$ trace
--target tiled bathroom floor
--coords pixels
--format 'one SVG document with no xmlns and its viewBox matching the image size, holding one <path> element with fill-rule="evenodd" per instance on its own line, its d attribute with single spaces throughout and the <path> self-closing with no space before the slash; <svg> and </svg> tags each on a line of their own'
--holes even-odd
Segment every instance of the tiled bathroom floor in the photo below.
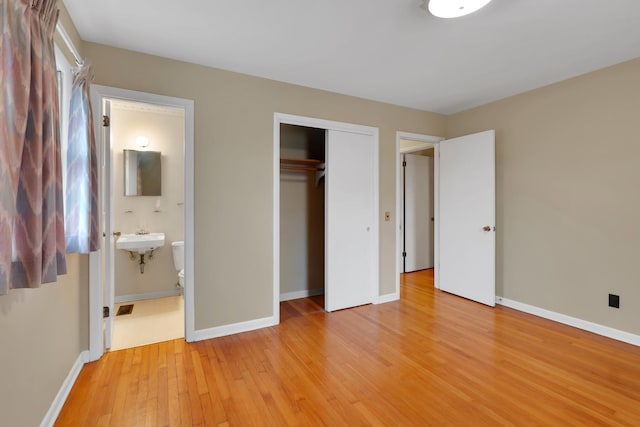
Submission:
<svg viewBox="0 0 640 427">
<path fill-rule="evenodd" d="M 184 337 L 184 303 L 183 296 L 170 297 L 121 303 L 115 305 L 114 313 L 117 313 L 120 306 L 130 304 L 134 305 L 132 313 L 127 315 L 115 316 L 111 350 L 117 350 L 170 340 Z"/>
</svg>

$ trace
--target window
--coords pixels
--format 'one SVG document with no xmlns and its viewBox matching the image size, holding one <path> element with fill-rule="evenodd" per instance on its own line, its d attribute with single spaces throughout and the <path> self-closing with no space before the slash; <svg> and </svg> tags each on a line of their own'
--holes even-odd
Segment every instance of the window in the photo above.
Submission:
<svg viewBox="0 0 640 427">
<path fill-rule="evenodd" d="M 58 69 L 58 87 L 60 108 L 60 112 L 59 116 L 60 122 L 61 150 L 61 159 L 63 179 L 63 189 L 66 188 L 67 180 L 67 153 L 68 141 L 69 113 L 73 79 L 73 69 L 70 63 L 60 49 L 56 44 L 55 52 L 57 71 Z M 63 192 L 63 201 L 66 209 L 66 192 Z"/>
</svg>

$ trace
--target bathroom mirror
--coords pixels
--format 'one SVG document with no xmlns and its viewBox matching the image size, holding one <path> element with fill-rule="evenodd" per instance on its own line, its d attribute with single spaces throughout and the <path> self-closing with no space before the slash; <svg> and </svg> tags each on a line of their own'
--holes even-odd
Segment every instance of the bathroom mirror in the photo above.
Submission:
<svg viewBox="0 0 640 427">
<path fill-rule="evenodd" d="M 124 153 L 124 196 L 161 196 L 161 152 L 129 150 L 125 148 Z"/>
</svg>

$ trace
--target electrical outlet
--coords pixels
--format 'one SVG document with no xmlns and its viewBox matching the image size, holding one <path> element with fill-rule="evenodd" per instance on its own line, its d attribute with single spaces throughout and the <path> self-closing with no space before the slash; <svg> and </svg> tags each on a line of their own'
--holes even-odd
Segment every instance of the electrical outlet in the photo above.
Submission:
<svg viewBox="0 0 640 427">
<path fill-rule="evenodd" d="M 609 294 L 609 304 L 608 302 L 609 307 L 618 308 L 620 308 L 620 296 L 618 295 L 613 294 Z"/>
</svg>

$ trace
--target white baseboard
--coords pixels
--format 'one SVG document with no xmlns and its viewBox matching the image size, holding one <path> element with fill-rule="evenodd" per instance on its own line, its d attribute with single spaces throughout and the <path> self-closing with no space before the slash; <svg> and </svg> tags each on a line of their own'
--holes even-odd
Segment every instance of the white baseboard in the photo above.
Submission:
<svg viewBox="0 0 640 427">
<path fill-rule="evenodd" d="M 55 423 L 60 412 L 77 378 L 82 368 L 89 360 L 89 351 L 82 351 L 79 355 L 59 390 L 50 407 L 40 425 L 42 427 L 52 427 Z"/>
<path fill-rule="evenodd" d="M 378 298 L 377 302 L 374 303 L 376 304 L 380 304 L 395 301 L 400 299 L 400 295 L 397 291 L 393 293 L 386 294 L 382 295 L 379 295 Z"/>
<path fill-rule="evenodd" d="M 317 288 L 319 289 L 314 289 L 297 291 L 284 293 L 280 293 L 280 301 L 286 301 L 290 300 L 303 298 L 320 295 L 324 294 L 324 288 Z"/>
<path fill-rule="evenodd" d="M 177 287 L 176 289 L 139 294 L 136 294 L 117 296 L 113 299 L 116 304 L 120 303 L 151 299 L 161 298 L 180 295 L 184 292 L 182 288 Z"/>
<path fill-rule="evenodd" d="M 595 323 L 566 315 L 541 308 L 501 297 L 496 297 L 496 303 L 514 309 L 571 326 L 597 334 L 603 336 L 634 345 L 640 346 L 640 335 L 637 335 Z"/>
<path fill-rule="evenodd" d="M 246 332 L 276 325 L 279 323 L 279 319 L 273 316 L 269 317 L 258 319 L 227 325 L 205 329 L 195 330 L 193 336 L 193 341 L 198 341 L 226 336 L 238 333 Z"/>
</svg>

